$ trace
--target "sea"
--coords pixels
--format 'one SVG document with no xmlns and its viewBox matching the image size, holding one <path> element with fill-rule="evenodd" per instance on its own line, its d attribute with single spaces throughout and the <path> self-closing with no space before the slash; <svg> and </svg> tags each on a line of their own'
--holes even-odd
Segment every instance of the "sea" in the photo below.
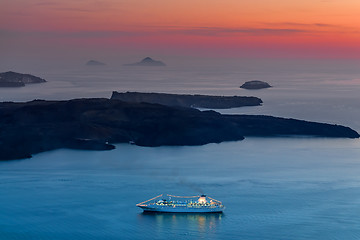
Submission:
<svg viewBox="0 0 360 240">
<path fill-rule="evenodd" d="M 360 240 L 360 139 L 299 137 L 272 137 L 265 138 L 249 137 L 242 141 L 228 142 L 199 146 L 143 147 L 127 144 L 117 144 L 114 151 L 89 151 L 61 149 L 36 154 L 30 159 L 0 162 L 0 240 L 125 239 L 219 239 L 262 240 L 336 240 Z M 113 91 L 133 91 L 190 94 L 256 96 L 263 100 L 263 106 L 237 108 L 217 111 L 226 114 L 253 114 L 268 115 L 345 125 L 360 132 L 360 62 L 353 60 L 314 60 L 232 59 L 226 63 L 222 61 L 183 63 L 169 62 L 167 67 L 125 67 L 118 63 L 102 67 L 87 67 L 82 65 L 67 67 L 37 68 L 29 69 L 28 73 L 45 78 L 49 82 L 18 88 L 0 89 L 0 101 L 24 102 L 36 99 L 61 100 L 96 97 L 108 99 Z M 187 195 L 205 194 L 222 202 L 227 207 L 222 214 L 145 214 L 136 204 L 160 194 Z M 238 87 L 248 80 L 261 80 L 270 83 L 273 88 L 258 90 L 246 90 Z"/>
</svg>

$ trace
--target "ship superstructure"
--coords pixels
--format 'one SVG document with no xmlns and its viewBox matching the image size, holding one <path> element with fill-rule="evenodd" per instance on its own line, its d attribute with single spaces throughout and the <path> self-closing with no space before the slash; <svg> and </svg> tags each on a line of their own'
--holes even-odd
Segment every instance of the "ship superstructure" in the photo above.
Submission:
<svg viewBox="0 0 360 240">
<path fill-rule="evenodd" d="M 219 201 L 205 195 L 195 196 L 178 196 L 166 194 L 165 196 L 162 194 L 160 195 L 135 205 L 141 208 L 145 211 L 152 212 L 169 212 L 190 213 L 194 212 L 195 213 L 215 213 L 222 212 L 226 207 Z"/>
</svg>

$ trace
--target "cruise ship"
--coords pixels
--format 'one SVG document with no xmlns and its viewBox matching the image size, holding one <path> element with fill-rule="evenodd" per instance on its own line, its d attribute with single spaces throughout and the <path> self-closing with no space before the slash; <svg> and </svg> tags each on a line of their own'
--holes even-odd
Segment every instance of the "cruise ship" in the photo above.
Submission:
<svg viewBox="0 0 360 240">
<path fill-rule="evenodd" d="M 178 196 L 166 194 L 165 197 L 163 194 L 160 195 L 135 205 L 141 208 L 146 212 L 157 212 L 180 213 L 216 213 L 223 212 L 225 206 L 219 201 L 205 195 L 195 196 Z"/>
</svg>

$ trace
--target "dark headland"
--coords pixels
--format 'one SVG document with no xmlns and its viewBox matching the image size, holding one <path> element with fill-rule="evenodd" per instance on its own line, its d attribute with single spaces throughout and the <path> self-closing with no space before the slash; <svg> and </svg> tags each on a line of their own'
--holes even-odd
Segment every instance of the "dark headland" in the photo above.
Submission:
<svg viewBox="0 0 360 240">
<path fill-rule="evenodd" d="M 114 91 L 112 94 L 111 99 L 115 99 L 130 102 L 142 103 L 141 102 L 153 103 L 171 106 L 190 107 L 200 108 L 221 109 L 234 108 L 246 106 L 258 106 L 262 104 L 262 100 L 256 97 L 232 96 L 220 96 L 198 95 L 171 94 L 161 93 L 152 93 L 130 92 L 122 92 L 122 93 Z"/>
<path fill-rule="evenodd" d="M 152 58 L 148 57 L 145 58 L 139 62 L 128 64 L 124 64 L 124 66 L 166 66 L 166 64 L 161 61 L 153 60 Z"/>
<path fill-rule="evenodd" d="M 344 126 L 265 116 L 231 115 L 223 115 L 213 111 L 200 111 L 193 108 L 175 107 L 146 103 L 131 103 L 112 99 L 76 99 L 65 101 L 45 101 L 39 100 L 23 103 L 14 103 L 8 102 L 0 103 L 0 160 L 6 160 L 28 158 L 33 154 L 50 150 L 62 148 L 109 150 L 114 148 L 113 143 L 133 143 L 140 146 L 189 145 L 198 145 L 228 141 L 242 140 L 246 136 L 256 136 L 305 135 L 327 137 L 358 138 L 359 134 L 353 130 Z"/>
<path fill-rule="evenodd" d="M 268 83 L 263 81 L 257 80 L 251 80 L 253 81 L 248 81 L 244 83 L 244 84 L 240 86 L 240 88 L 252 90 L 268 88 L 273 87 Z"/>
<path fill-rule="evenodd" d="M 0 73 L 0 87 L 21 87 L 26 85 L 27 84 L 38 83 L 42 83 L 46 82 L 46 80 L 39 77 L 34 76 L 29 74 L 16 73 L 16 72 L 9 71 L 7 72 Z"/>
</svg>

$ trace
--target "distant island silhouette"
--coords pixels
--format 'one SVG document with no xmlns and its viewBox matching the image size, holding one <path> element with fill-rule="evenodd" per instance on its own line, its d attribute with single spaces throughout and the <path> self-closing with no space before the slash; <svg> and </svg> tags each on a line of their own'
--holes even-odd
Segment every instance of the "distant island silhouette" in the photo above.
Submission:
<svg viewBox="0 0 360 240">
<path fill-rule="evenodd" d="M 106 64 L 102 62 L 94 60 L 90 60 L 84 65 L 89 66 L 105 66 Z"/>
<path fill-rule="evenodd" d="M 262 104 L 262 100 L 256 97 L 234 96 L 220 96 L 198 95 L 173 94 L 161 93 L 152 93 L 130 92 L 124 92 L 122 93 L 114 91 L 112 94 L 111 99 L 116 99 L 129 102 L 135 102 L 139 103 L 143 102 L 154 103 L 165 105 L 173 106 L 190 107 L 200 108 L 223 109 L 234 108 L 246 106 L 259 106 Z"/>
<path fill-rule="evenodd" d="M 252 90 L 267 88 L 273 87 L 268 83 L 263 81 L 257 80 L 251 80 L 253 81 L 248 81 L 246 82 L 242 85 L 239 87 L 242 88 Z"/>
<path fill-rule="evenodd" d="M 27 84 L 39 83 L 43 83 L 47 81 L 46 80 L 39 77 L 34 76 L 29 74 L 16 73 L 16 72 L 9 71 L 7 72 L 0 73 L 0 87 L 22 87 L 26 85 Z"/>
<path fill-rule="evenodd" d="M 161 61 L 157 61 L 152 59 L 153 58 L 147 57 L 145 58 L 139 62 L 128 64 L 124 64 L 124 66 L 166 66 L 166 64 Z"/>
<path fill-rule="evenodd" d="M 329 137 L 358 138 L 359 134 L 350 128 L 344 126 L 267 116 L 243 115 L 227 115 L 218 113 L 214 111 L 201 111 L 193 108 L 181 107 L 172 107 L 158 104 L 125 102 L 113 99 L 98 99 L 76 99 L 64 101 L 52 101 L 36 100 L 24 103 L 18 103 L 6 102 L 0 103 L 0 160 L 5 160 L 29 158 L 33 154 L 60 148 L 85 149 L 92 150 L 110 150 L 114 148 L 113 143 L 132 143 L 139 146 L 167 146 L 204 145 L 202 144 L 242 140 L 247 136 L 295 136 L 299 135 Z"/>
</svg>

